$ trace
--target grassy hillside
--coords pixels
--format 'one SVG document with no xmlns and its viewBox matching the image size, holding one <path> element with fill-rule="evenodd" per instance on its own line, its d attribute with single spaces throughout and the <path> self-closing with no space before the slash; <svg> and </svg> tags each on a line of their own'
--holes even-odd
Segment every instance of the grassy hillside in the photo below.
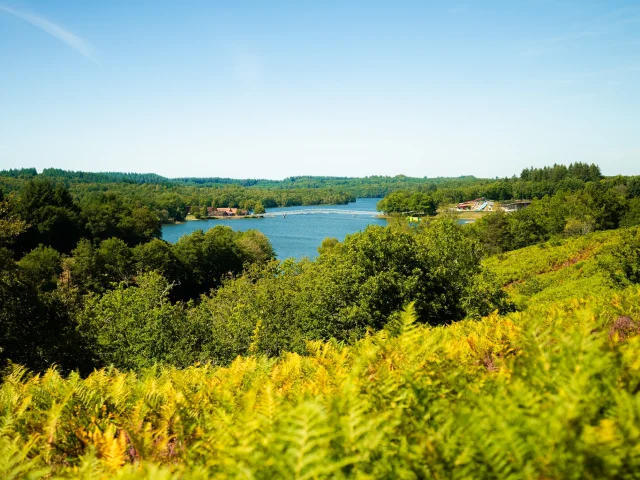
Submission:
<svg viewBox="0 0 640 480">
<path fill-rule="evenodd" d="M 514 302 L 523 310 L 528 305 L 542 304 L 579 297 L 602 295 L 618 286 L 611 278 L 610 254 L 625 241 L 625 234 L 636 232 L 635 228 L 596 232 L 588 235 L 547 242 L 490 257 L 483 263 L 497 276 L 499 281 Z"/>
<path fill-rule="evenodd" d="M 611 279 L 608 255 L 625 239 L 623 231 L 592 235 L 512 252 L 485 261 L 524 311 L 437 327 L 417 325 L 411 307 L 382 330 L 348 347 L 334 342 L 309 342 L 307 355 L 287 354 L 276 360 L 258 356 L 236 359 L 228 369 L 203 365 L 185 369 L 157 368 L 134 374 L 110 369 L 97 371 L 85 379 L 73 374 L 65 378 L 52 369 L 43 375 L 30 376 L 18 366 L 6 374 L 0 393 L 0 477 L 63 478 L 257 478 L 429 478 L 448 479 L 637 478 L 640 467 L 640 290 L 637 286 L 621 288 Z"/>
</svg>

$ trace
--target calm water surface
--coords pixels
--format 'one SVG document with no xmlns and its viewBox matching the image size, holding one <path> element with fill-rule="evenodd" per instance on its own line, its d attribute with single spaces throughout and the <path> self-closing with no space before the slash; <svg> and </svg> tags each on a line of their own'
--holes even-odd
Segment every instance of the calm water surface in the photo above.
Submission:
<svg viewBox="0 0 640 480">
<path fill-rule="evenodd" d="M 174 244 L 181 236 L 200 229 L 205 231 L 218 225 L 229 226 L 235 230 L 244 231 L 251 229 L 259 230 L 269 238 L 279 259 L 291 257 L 299 259 L 303 257 L 316 258 L 317 248 L 325 237 L 334 237 L 342 241 L 347 234 L 363 230 L 368 225 L 386 225 L 386 220 L 377 217 L 376 205 L 380 198 L 367 198 L 345 205 L 287 207 L 267 209 L 267 215 L 274 215 L 259 219 L 212 220 L 190 221 L 180 224 L 162 226 L 162 239 Z"/>
</svg>

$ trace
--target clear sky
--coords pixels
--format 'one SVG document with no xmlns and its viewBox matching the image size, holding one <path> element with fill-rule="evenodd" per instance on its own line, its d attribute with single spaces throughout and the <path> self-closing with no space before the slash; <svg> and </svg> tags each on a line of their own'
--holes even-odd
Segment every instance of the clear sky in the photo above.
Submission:
<svg viewBox="0 0 640 480">
<path fill-rule="evenodd" d="M 207 176 L 281 178 L 293 175 L 364 176 L 368 175 L 455 176 L 466 174 L 488 177 L 517 174 L 523 167 L 580 161 L 598 163 L 605 174 L 640 174 L 640 0 L 570 1 L 518 0 L 492 1 L 285 1 L 70 1 L 0 0 L 0 168 L 53 167 L 78 170 L 152 172 L 168 176 Z"/>
</svg>

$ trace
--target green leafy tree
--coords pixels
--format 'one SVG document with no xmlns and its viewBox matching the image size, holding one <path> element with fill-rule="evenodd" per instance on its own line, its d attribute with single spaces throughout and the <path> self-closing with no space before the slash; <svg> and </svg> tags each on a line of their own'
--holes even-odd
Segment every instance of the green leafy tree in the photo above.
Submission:
<svg viewBox="0 0 640 480">
<path fill-rule="evenodd" d="M 160 239 L 154 239 L 149 242 L 138 245 L 132 249 L 132 255 L 134 266 L 136 272 L 156 272 L 163 276 L 171 283 L 177 283 L 184 274 L 184 268 L 182 264 L 175 255 L 172 245 Z"/>
<path fill-rule="evenodd" d="M 601 263 L 606 269 L 613 280 L 617 283 L 623 285 L 635 284 L 640 283 L 640 228 L 635 228 L 623 232 L 619 241 L 608 248 L 606 252 L 607 255 L 602 258 Z"/>
<path fill-rule="evenodd" d="M 193 298 L 212 289 L 220 286 L 225 278 L 229 278 L 241 273 L 246 263 L 256 262 L 263 263 L 274 257 L 274 253 L 269 241 L 264 235 L 256 231 L 236 232 L 229 227 L 219 225 L 205 232 L 198 230 L 187 236 L 182 237 L 173 247 L 173 252 L 183 267 L 183 274 L 176 289 L 180 298 Z"/>
<path fill-rule="evenodd" d="M 258 201 L 257 201 L 254 206 L 253 209 L 253 213 L 257 215 L 266 213 L 265 212 L 265 207 L 264 207 L 262 202 Z"/>
<path fill-rule="evenodd" d="M 8 361 L 24 365 L 33 370 L 42 371 L 56 363 L 62 370 L 77 369 L 86 372 L 91 366 L 85 355 L 84 344 L 76 334 L 73 322 L 65 305 L 55 292 L 47 292 L 52 286 L 53 281 L 48 278 L 49 274 L 54 274 L 57 270 L 54 262 L 56 254 L 45 247 L 28 256 L 18 266 L 7 249 L 0 248 L 0 364 L 6 365 Z M 47 266 L 33 264 L 37 258 L 52 262 Z"/>
<path fill-rule="evenodd" d="M 71 253 L 71 257 L 69 269 L 69 279 L 70 285 L 77 289 L 82 294 L 93 292 L 102 292 L 105 288 L 102 271 L 102 267 L 97 250 L 89 239 L 82 239 Z"/>
<path fill-rule="evenodd" d="M 112 238 L 101 242 L 97 248 L 87 239 L 81 240 L 73 251 L 69 269 L 71 284 L 79 289 L 79 293 L 84 294 L 91 292 L 96 292 L 100 293 L 112 288 L 114 284 L 121 282 L 130 282 L 134 273 L 134 265 L 131 251 L 124 241 L 117 238 Z"/>
<path fill-rule="evenodd" d="M 122 238 L 131 246 L 148 241 L 152 239 L 161 237 L 161 225 L 158 216 L 147 207 L 144 206 L 131 209 L 130 213 L 122 218 L 119 223 L 119 227 L 122 232 Z"/>
<path fill-rule="evenodd" d="M 105 286 L 113 283 L 128 282 L 134 273 L 132 253 L 131 250 L 124 241 L 118 238 L 112 238 L 102 241 L 99 245 L 97 252 L 100 271 L 104 281 Z"/>
<path fill-rule="evenodd" d="M 320 246 L 317 248 L 319 255 L 327 255 L 338 250 L 341 244 L 337 238 L 332 237 L 328 237 L 323 239 Z"/>
<path fill-rule="evenodd" d="M 38 289 L 42 291 L 53 291 L 57 286 L 57 282 L 62 272 L 61 257 L 57 251 L 50 247 L 45 247 L 41 245 L 24 256 L 18 263 L 20 269 L 25 280 Z"/>
<path fill-rule="evenodd" d="M 514 244 L 514 239 L 511 230 L 508 214 L 501 210 L 497 210 L 480 218 L 473 224 L 472 228 L 478 235 L 480 241 L 487 254 L 492 255 L 513 249 Z"/>
<path fill-rule="evenodd" d="M 640 195 L 639 197 L 633 198 L 629 201 L 627 209 L 624 215 L 620 221 L 620 227 L 626 227 L 640 225 Z"/>
<path fill-rule="evenodd" d="M 26 253 L 41 244 L 52 247 L 63 254 L 71 251 L 83 233 L 79 207 L 75 204 L 67 188 L 61 185 L 54 186 L 49 181 L 36 178 L 27 182 L 22 190 L 17 206 L 17 212 L 23 221 L 31 225 L 18 238 L 16 245 L 19 251 Z"/>
<path fill-rule="evenodd" d="M 1 188 L 0 191 L 0 248 L 11 246 L 17 237 L 26 230 L 28 224 L 20 219 L 14 210 L 8 198 L 5 197 Z"/>
<path fill-rule="evenodd" d="M 275 258 L 275 253 L 269 240 L 264 234 L 257 230 L 250 230 L 243 232 L 237 237 L 236 243 L 238 244 L 243 262 L 246 262 L 258 264 L 265 264 Z"/>
<path fill-rule="evenodd" d="M 197 355 L 200 332 L 193 328 L 195 324 L 187 322 L 184 310 L 181 305 L 172 305 L 168 298 L 170 286 L 163 277 L 156 273 L 148 273 L 139 277 L 137 285 L 128 287 L 123 282 L 116 289 L 99 296 L 95 295 L 88 297 L 84 310 L 78 315 L 78 329 L 91 346 L 98 363 L 104 365 L 111 365 L 125 369 L 138 369 L 150 366 L 157 362 L 162 362 L 181 366 L 185 366 L 199 359 Z"/>
<path fill-rule="evenodd" d="M 110 238 L 119 238 L 131 246 L 139 244 L 161 236 L 161 222 L 159 216 L 146 206 L 134 206 L 115 193 L 110 192 L 87 196 L 82 203 L 82 215 L 85 225 L 90 237 L 94 239 L 103 240 Z"/>
</svg>

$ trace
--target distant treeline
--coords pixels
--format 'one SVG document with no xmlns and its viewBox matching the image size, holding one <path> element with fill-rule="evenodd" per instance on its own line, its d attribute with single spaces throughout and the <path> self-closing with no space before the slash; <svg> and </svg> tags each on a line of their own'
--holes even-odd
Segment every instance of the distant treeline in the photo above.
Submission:
<svg viewBox="0 0 640 480">
<path fill-rule="evenodd" d="M 64 182 L 69 186 L 81 183 L 108 184 L 123 183 L 140 185 L 145 184 L 182 187 L 186 186 L 216 188 L 235 186 L 261 190 L 327 190 L 347 193 L 354 197 L 365 198 L 383 197 L 390 192 L 401 189 L 412 189 L 412 190 L 462 187 L 480 182 L 485 183 L 491 181 L 479 179 L 473 176 L 422 178 L 400 175 L 392 176 L 344 177 L 312 176 L 294 176 L 281 180 L 255 179 L 241 179 L 210 177 L 197 177 L 169 178 L 150 173 L 94 172 L 69 171 L 55 168 L 49 168 L 42 171 L 41 176 Z M 0 177 L 23 178 L 30 178 L 38 175 L 35 168 L 20 169 L 0 171 Z"/>
<path fill-rule="evenodd" d="M 68 171 L 60 169 L 49 168 L 43 170 L 41 175 L 45 177 L 68 180 L 73 182 L 92 183 L 120 183 L 143 184 L 169 184 L 173 182 L 169 179 L 152 173 L 133 173 L 111 172 L 96 172 Z"/>
<path fill-rule="evenodd" d="M 49 168 L 38 174 L 35 168 L 0 171 L 0 186 L 6 193 L 15 192 L 19 195 L 28 181 L 35 179 L 44 179 L 52 184 L 65 186 L 79 205 L 100 203 L 105 201 L 126 204 L 132 209 L 146 207 L 164 224 L 184 220 L 188 206 L 235 207 L 250 211 L 286 206 L 346 204 L 360 197 L 381 197 L 390 192 L 405 188 L 413 190 L 435 191 L 442 189 L 470 188 L 470 186 L 487 182 L 471 176 L 452 178 L 413 178 L 400 175 L 395 177 L 375 176 L 360 178 L 338 177 L 314 177 L 310 176 L 290 177 L 284 180 L 209 178 L 184 178 L 170 179 L 154 174 L 108 172 L 100 173 L 71 171 Z"/>
<path fill-rule="evenodd" d="M 517 199 L 531 199 L 542 198 L 546 195 L 551 195 L 564 191 L 579 191 L 589 182 L 597 182 L 604 178 L 601 173 L 600 169 L 597 165 L 580 163 L 575 163 L 568 166 L 560 165 L 554 165 L 550 167 L 524 169 L 520 175 L 491 181 L 484 181 L 476 182 L 465 187 L 441 188 L 431 191 L 433 197 L 437 204 L 450 203 L 456 203 L 482 197 L 499 201 Z"/>
<path fill-rule="evenodd" d="M 388 214 L 411 214 L 436 215 L 435 205 L 440 204 L 444 210 L 453 203 L 483 197 L 489 200 L 533 199 L 533 203 L 528 208 L 509 214 L 499 211 L 486 214 L 471 227 L 488 253 L 498 253 L 520 248 L 547 240 L 555 236 L 569 236 L 585 234 L 597 230 L 608 230 L 640 224 L 640 176 L 620 176 L 605 178 L 596 164 L 575 163 L 568 166 L 556 165 L 549 167 L 524 169 L 519 177 L 499 180 L 486 184 L 476 184 L 463 189 L 455 188 L 443 188 L 426 193 L 407 190 L 393 192 L 379 202 L 378 209 Z"/>
<path fill-rule="evenodd" d="M 381 204 L 379 210 L 391 213 L 414 210 L 409 203 L 415 202 L 417 197 L 410 201 L 411 193 L 417 191 L 427 194 L 438 205 L 457 203 L 483 197 L 490 200 L 503 201 L 522 199 L 541 199 L 548 195 L 552 195 L 562 192 L 574 192 L 582 190 L 588 183 L 601 183 L 606 188 L 628 188 L 630 196 L 638 196 L 635 192 L 640 191 L 640 177 L 604 177 L 601 173 L 600 168 L 593 164 L 575 163 L 568 166 L 560 165 L 555 165 L 551 167 L 524 169 L 520 176 L 516 176 L 488 181 L 479 179 L 465 186 L 445 185 L 439 187 L 428 184 L 423 184 L 414 189 L 400 189 L 400 196 L 394 195 L 395 199 L 399 200 L 401 196 L 406 197 L 404 201 L 392 201 L 390 206 L 388 200 Z M 426 197 L 422 197 L 422 201 L 426 201 Z"/>
</svg>

